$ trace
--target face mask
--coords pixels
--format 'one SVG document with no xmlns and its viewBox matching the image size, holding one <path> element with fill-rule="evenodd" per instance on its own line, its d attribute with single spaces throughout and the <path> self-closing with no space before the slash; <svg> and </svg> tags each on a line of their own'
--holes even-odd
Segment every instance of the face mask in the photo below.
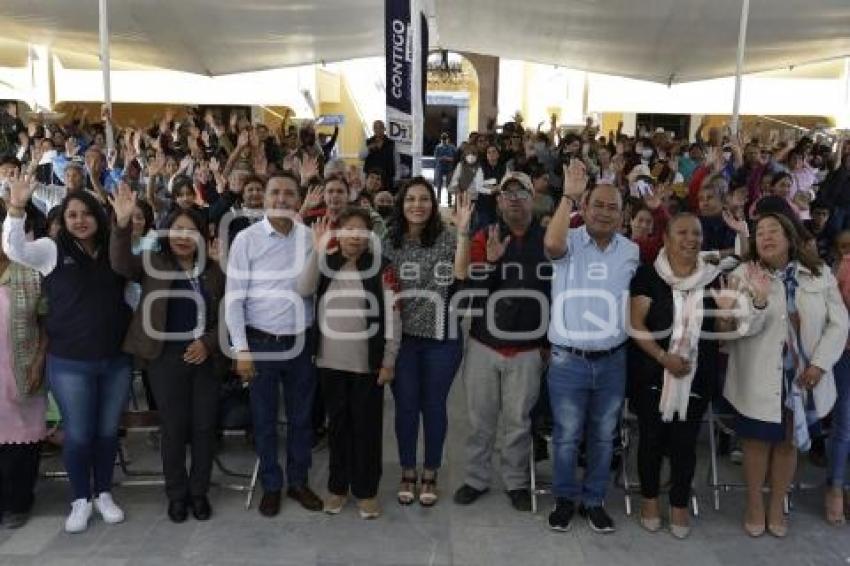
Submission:
<svg viewBox="0 0 850 566">
<path fill-rule="evenodd" d="M 538 154 L 542 154 L 545 152 L 546 148 L 546 144 L 542 142 L 538 142 L 534 144 L 535 152 Z"/>
<path fill-rule="evenodd" d="M 379 215 L 383 218 L 387 218 L 392 215 L 394 206 L 377 206 L 377 211 Z"/>
<path fill-rule="evenodd" d="M 648 160 L 652 157 L 653 153 L 653 149 L 644 149 L 641 151 L 641 155 L 643 159 Z"/>
<path fill-rule="evenodd" d="M 827 170 L 818 170 L 816 174 L 817 183 L 821 183 L 826 179 L 828 172 Z"/>
<path fill-rule="evenodd" d="M 471 165 L 475 164 L 477 160 L 477 156 L 473 154 L 468 154 L 465 158 L 466 163 Z"/>
</svg>

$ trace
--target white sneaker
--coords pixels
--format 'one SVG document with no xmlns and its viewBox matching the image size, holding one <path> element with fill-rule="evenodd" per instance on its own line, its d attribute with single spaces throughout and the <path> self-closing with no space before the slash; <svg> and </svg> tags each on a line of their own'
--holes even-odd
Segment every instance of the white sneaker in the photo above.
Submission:
<svg viewBox="0 0 850 566">
<path fill-rule="evenodd" d="M 102 492 L 94 501 L 94 506 L 107 524 L 114 524 L 123 522 L 125 517 L 123 511 L 115 503 L 110 493 L 106 492 Z"/>
<path fill-rule="evenodd" d="M 72 501 L 72 510 L 66 520 L 65 527 L 65 531 L 69 533 L 79 533 L 84 532 L 87 528 L 89 520 L 92 514 L 92 502 L 83 498 Z"/>
</svg>

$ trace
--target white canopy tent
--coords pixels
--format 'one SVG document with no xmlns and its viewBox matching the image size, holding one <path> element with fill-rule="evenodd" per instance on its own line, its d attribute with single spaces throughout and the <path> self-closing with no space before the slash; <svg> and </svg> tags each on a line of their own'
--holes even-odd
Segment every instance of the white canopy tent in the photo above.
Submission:
<svg viewBox="0 0 850 566">
<path fill-rule="evenodd" d="M 850 56 L 850 3 L 846 0 L 524 0 L 432 0 L 426 9 L 430 17 L 431 46 L 525 60 L 669 84 L 767 70 Z M 56 55 L 98 64 L 95 56 L 104 49 L 103 66 L 112 62 L 127 67 L 154 67 L 210 75 L 218 75 L 380 55 L 384 50 L 383 0 L 328 0 L 312 3 L 276 0 L 121 0 L 4 0 L 0 5 L 0 19 L 5 39 L 0 48 L 16 43 L 48 44 Z M 101 40 L 98 5 L 109 8 L 108 47 Z"/>
<path fill-rule="evenodd" d="M 682 82 L 734 75 L 742 0 L 433 0 L 430 12 L 432 46 L 557 65 L 583 70 L 660 82 Z M 110 54 L 113 62 L 130 68 L 154 67 L 211 75 L 217 75 L 381 55 L 384 47 L 383 14 L 384 0 L 325 0 L 319 3 L 276 0 L 123 0 L 109 2 Z M 846 0 L 751 0 L 744 74 L 850 56 L 850 3 Z M 0 20 L 4 38 L 0 52 L 11 42 L 48 44 L 59 57 L 81 62 L 86 54 L 95 68 L 99 51 L 98 0 L 5 0 L 0 3 Z"/>
</svg>

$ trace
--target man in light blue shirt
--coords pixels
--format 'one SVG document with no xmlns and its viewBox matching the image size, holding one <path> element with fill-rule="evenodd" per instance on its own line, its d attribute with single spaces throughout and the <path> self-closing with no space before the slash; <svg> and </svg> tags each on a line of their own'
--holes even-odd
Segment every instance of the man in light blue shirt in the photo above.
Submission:
<svg viewBox="0 0 850 566">
<path fill-rule="evenodd" d="M 622 221 L 623 201 L 618 189 L 610 185 L 599 185 L 585 195 L 587 172 L 580 160 L 574 159 L 564 173 L 564 195 L 547 230 L 544 242 L 546 252 L 553 262 L 555 275 L 552 285 L 552 304 L 549 334 L 552 350 L 548 379 L 550 401 L 555 425 L 553 437 L 554 463 L 553 493 L 557 503 L 549 518 L 550 528 L 560 531 L 568 530 L 577 507 L 595 532 L 612 533 L 615 525 L 603 508 L 613 452 L 613 441 L 625 394 L 626 372 L 626 323 L 629 285 L 639 263 L 639 247 L 618 233 Z M 582 483 L 576 477 L 578 448 L 586 433 L 587 463 Z M 570 230 L 569 225 L 573 209 L 581 198 L 585 226 Z"/>
</svg>

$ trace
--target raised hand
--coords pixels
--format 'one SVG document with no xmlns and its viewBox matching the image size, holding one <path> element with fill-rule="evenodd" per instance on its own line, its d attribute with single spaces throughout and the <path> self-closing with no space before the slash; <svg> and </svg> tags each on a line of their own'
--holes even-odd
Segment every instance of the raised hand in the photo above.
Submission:
<svg viewBox="0 0 850 566">
<path fill-rule="evenodd" d="M 121 181 L 118 186 L 113 195 L 109 195 L 109 200 L 115 213 L 116 221 L 117 225 L 121 228 L 125 228 L 129 225 L 136 203 L 135 195 L 132 190 L 126 182 Z"/>
<path fill-rule="evenodd" d="M 218 175 L 221 170 L 221 164 L 217 157 L 212 157 L 209 162 L 209 169 L 213 175 Z"/>
<path fill-rule="evenodd" d="M 577 200 L 586 190 L 588 178 L 586 167 L 582 161 L 574 158 L 570 162 L 569 166 L 565 164 L 563 168 L 564 184 L 564 195 Z"/>
<path fill-rule="evenodd" d="M 322 186 L 318 186 L 309 190 L 305 198 L 303 203 L 302 210 L 308 210 L 316 207 L 322 204 L 323 200 L 323 194 L 324 190 Z"/>
<path fill-rule="evenodd" d="M 300 177 L 303 185 L 312 178 L 318 176 L 319 168 L 319 162 L 318 157 L 307 154 L 301 162 L 300 167 Z"/>
<path fill-rule="evenodd" d="M 650 188 L 642 195 L 643 200 L 647 207 L 648 208 L 653 211 L 662 206 L 663 202 L 663 195 L 666 194 L 666 185 L 658 185 L 654 190 Z"/>
<path fill-rule="evenodd" d="M 745 238 L 749 237 L 749 229 L 747 223 L 744 219 L 738 219 L 728 210 L 723 209 L 722 216 L 724 221 L 728 227 L 738 234 Z"/>
<path fill-rule="evenodd" d="M 467 190 L 458 193 L 457 201 L 457 205 L 455 213 L 455 226 L 459 232 L 467 233 L 468 232 L 474 208 L 474 202 L 473 204 Z"/>
<path fill-rule="evenodd" d="M 24 209 L 29 201 L 36 187 L 35 182 L 31 179 L 29 175 L 19 173 L 11 175 L 10 179 L 9 203 L 11 207 L 19 209 Z"/>
<path fill-rule="evenodd" d="M 314 251 L 318 254 L 322 254 L 327 252 L 330 240 L 331 222 L 326 215 L 315 222 L 312 227 L 312 238 Z"/>
<path fill-rule="evenodd" d="M 720 310 L 725 311 L 731 311 L 737 306 L 739 298 L 741 294 L 741 283 L 737 278 L 723 275 L 720 279 L 720 289 L 710 289 L 710 294 Z"/>
<path fill-rule="evenodd" d="M 503 257 L 511 239 L 510 235 L 506 236 L 503 240 L 500 237 L 498 225 L 490 225 L 488 232 L 488 238 L 486 244 L 486 258 L 488 263 L 496 263 Z"/>
<path fill-rule="evenodd" d="M 754 305 L 763 306 L 767 304 L 772 285 L 772 279 L 766 270 L 756 263 L 749 263 L 746 268 L 749 287 L 752 293 Z"/>
<path fill-rule="evenodd" d="M 250 134 L 246 129 L 240 133 L 237 139 L 237 149 L 243 149 L 249 146 L 251 141 Z"/>
</svg>

